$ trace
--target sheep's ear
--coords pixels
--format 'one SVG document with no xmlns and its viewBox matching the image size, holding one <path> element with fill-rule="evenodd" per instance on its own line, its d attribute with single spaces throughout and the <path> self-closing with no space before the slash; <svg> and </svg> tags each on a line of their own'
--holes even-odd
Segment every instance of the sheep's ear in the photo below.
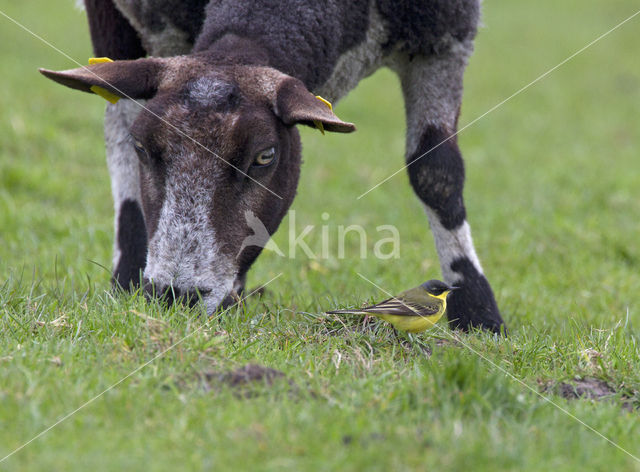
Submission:
<svg viewBox="0 0 640 472">
<path fill-rule="evenodd" d="M 323 131 L 325 130 L 335 132 L 347 133 L 355 131 L 355 124 L 341 121 L 333 112 L 331 106 L 326 100 L 317 97 L 310 93 L 302 82 L 292 77 L 288 77 L 279 83 L 276 93 L 276 114 L 284 123 L 289 125 L 298 124 L 303 124 L 317 128 Z"/>
<path fill-rule="evenodd" d="M 154 96 L 159 85 L 164 64 L 161 58 L 147 58 L 135 60 L 123 60 L 108 62 L 62 71 L 54 71 L 43 69 L 38 70 L 48 78 L 68 87 L 90 93 L 95 93 L 113 102 L 120 98 L 147 99 Z"/>
</svg>

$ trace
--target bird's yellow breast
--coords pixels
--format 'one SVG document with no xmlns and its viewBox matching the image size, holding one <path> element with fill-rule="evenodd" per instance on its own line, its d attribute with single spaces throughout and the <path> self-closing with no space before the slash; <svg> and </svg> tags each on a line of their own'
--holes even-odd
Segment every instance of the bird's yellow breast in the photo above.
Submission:
<svg viewBox="0 0 640 472">
<path fill-rule="evenodd" d="M 397 330 L 406 331 L 410 333 L 418 333 L 424 331 L 433 327 L 442 316 L 444 310 L 441 310 L 440 312 L 430 316 L 404 316 L 384 314 L 375 314 L 380 318 L 392 324 Z"/>
</svg>

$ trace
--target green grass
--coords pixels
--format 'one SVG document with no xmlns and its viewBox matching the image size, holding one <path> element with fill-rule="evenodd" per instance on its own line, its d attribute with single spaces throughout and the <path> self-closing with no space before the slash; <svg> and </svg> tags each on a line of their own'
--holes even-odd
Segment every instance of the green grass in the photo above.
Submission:
<svg viewBox="0 0 640 472">
<path fill-rule="evenodd" d="M 0 459 L 187 335 L 181 343 L 0 464 L 1 470 L 228 470 L 444 470 L 640 470 L 639 463 L 505 374 L 503 369 L 639 457 L 640 355 L 638 341 L 640 314 L 640 189 L 638 185 L 640 65 L 637 60 L 638 17 L 459 135 L 467 167 L 466 201 L 476 246 L 511 334 L 504 340 L 483 333 L 423 335 L 420 340 L 433 354 L 399 345 L 388 326 L 323 317 L 324 309 L 355 305 L 385 296 L 355 273 L 360 272 L 389 291 L 399 291 L 440 275 L 437 257 L 419 201 L 413 195 L 404 172 L 359 201 L 358 196 L 403 165 L 404 110 L 396 77 L 385 70 L 366 80 L 336 110 L 341 117 L 359 125 L 356 135 L 334 136 L 303 129 L 305 165 L 295 208 L 297 227 L 328 225 L 333 258 L 316 260 L 283 258 L 265 252 L 250 274 L 250 287 L 277 277 L 264 296 L 207 324 L 198 310 L 163 309 L 136 296 L 115 296 L 109 292 L 112 209 L 101 134 L 103 101 L 58 86 L 40 77 L 35 68 L 65 69 L 75 65 L 0 16 L 0 60 L 3 66 L 0 105 Z M 513 2 L 498 0 L 484 3 L 484 23 L 466 77 L 463 126 L 637 10 L 633 0 Z M 29 2 L 1 2 L 0 8 L 82 63 L 92 54 L 85 19 L 68 1 L 44 6 Z M 338 225 L 360 224 L 368 231 L 370 254 L 378 225 L 393 224 L 401 231 L 400 260 L 360 259 L 356 239 L 349 239 L 345 259 L 335 257 Z M 618 393 L 606 400 L 567 400 L 557 394 L 556 384 L 586 377 L 603 380 Z M 235 389 L 220 380 L 223 374 L 251 362 L 283 371 L 288 378 Z M 288 247 L 288 219 L 274 239 L 280 247 Z M 306 239 L 320 253 L 320 230 Z"/>
</svg>

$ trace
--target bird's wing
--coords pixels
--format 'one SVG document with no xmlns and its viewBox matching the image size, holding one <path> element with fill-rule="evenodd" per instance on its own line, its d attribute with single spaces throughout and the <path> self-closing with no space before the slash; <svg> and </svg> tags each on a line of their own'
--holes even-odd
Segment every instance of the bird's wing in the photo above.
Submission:
<svg viewBox="0 0 640 472">
<path fill-rule="evenodd" d="M 435 303 L 429 303 L 425 304 L 412 302 L 398 298 L 391 298 L 371 306 L 362 308 L 358 310 L 359 312 L 375 314 L 385 314 L 401 316 L 420 316 L 422 317 L 434 315 L 439 311 L 439 305 Z"/>
</svg>

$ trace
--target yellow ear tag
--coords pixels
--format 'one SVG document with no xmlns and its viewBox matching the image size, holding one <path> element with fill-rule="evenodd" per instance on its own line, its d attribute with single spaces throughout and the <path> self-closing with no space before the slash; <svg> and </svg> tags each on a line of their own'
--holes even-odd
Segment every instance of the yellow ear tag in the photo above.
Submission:
<svg viewBox="0 0 640 472">
<path fill-rule="evenodd" d="M 323 124 L 318 120 L 314 120 L 313 122 L 317 129 L 319 129 L 323 135 L 325 134 Z M 328 107 L 331 112 L 332 110 L 332 104 L 328 101 L 320 96 L 315 97 Z"/>
<path fill-rule="evenodd" d="M 332 110 L 332 104 L 327 100 L 320 96 L 316 96 L 316 98 L 326 105 L 329 109 L 331 112 Z"/>
<path fill-rule="evenodd" d="M 313 122 L 315 126 L 318 130 L 320 130 L 323 135 L 325 134 L 323 124 L 318 120 L 313 120 Z"/>
<path fill-rule="evenodd" d="M 113 104 L 117 103 L 120 97 L 97 85 L 94 85 L 89 88 L 95 94 L 100 96 L 106 100 Z M 107 57 L 101 57 L 97 58 L 89 58 L 88 63 L 92 65 L 104 63 L 113 62 L 113 60 Z"/>
<path fill-rule="evenodd" d="M 88 59 L 88 64 L 91 65 L 99 64 L 104 63 L 113 62 L 113 60 L 107 57 L 101 57 L 97 58 L 93 57 Z"/>
<path fill-rule="evenodd" d="M 117 103 L 120 98 L 122 98 L 114 94 L 103 88 L 96 85 L 92 85 L 90 88 L 91 91 L 97 95 L 101 96 L 103 98 L 113 104 Z"/>
</svg>

